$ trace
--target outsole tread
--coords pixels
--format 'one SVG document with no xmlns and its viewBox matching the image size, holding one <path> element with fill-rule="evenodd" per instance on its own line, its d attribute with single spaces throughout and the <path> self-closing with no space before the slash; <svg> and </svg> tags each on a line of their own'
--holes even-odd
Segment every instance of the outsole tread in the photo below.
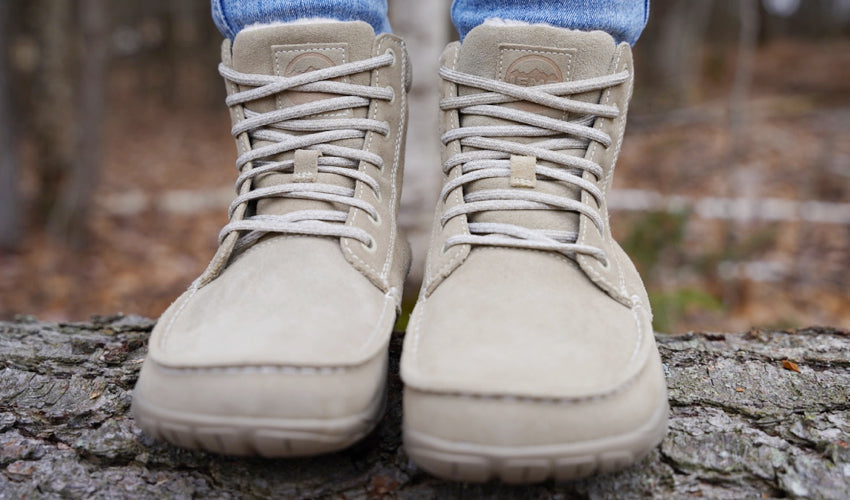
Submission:
<svg viewBox="0 0 850 500">
<path fill-rule="evenodd" d="M 532 446 L 492 446 L 446 440 L 406 428 L 404 434 L 405 448 L 409 457 L 424 470 L 438 477 L 456 481 L 473 482 L 484 482 L 496 479 L 509 484 L 524 484 L 541 482 L 552 479 L 562 481 L 581 479 L 596 474 L 605 474 L 626 468 L 642 458 L 658 445 L 666 434 L 668 407 L 665 399 L 648 422 L 628 433 L 589 441 L 547 446 L 543 448 Z"/>
<path fill-rule="evenodd" d="M 195 449 L 218 454 L 237 456 L 260 456 L 268 458 L 281 458 L 310 456 L 338 451 L 350 446 L 366 436 L 375 426 L 383 413 L 383 400 L 363 414 L 361 418 L 356 418 L 346 427 L 332 426 L 332 430 L 324 429 L 319 422 L 307 431 L 301 421 L 287 429 L 283 419 L 280 427 L 270 428 L 250 423 L 231 425 L 224 423 L 211 424 L 204 422 L 192 422 L 190 418 L 184 416 L 179 420 L 152 412 L 137 400 L 133 402 L 136 423 L 147 433 L 153 437 L 183 448 Z"/>
</svg>

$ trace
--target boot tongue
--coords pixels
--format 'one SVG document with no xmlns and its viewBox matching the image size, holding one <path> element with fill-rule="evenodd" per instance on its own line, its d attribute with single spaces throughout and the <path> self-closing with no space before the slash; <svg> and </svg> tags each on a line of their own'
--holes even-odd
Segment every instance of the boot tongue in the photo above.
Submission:
<svg viewBox="0 0 850 500">
<path fill-rule="evenodd" d="M 527 87 L 547 84 L 586 79 L 609 74 L 612 59 L 616 50 L 616 44 L 611 36 L 601 31 L 585 32 L 540 25 L 501 26 L 491 25 L 481 25 L 470 31 L 462 44 L 458 61 L 458 71 Z M 553 117 L 562 117 L 564 112 L 527 103 L 515 103 L 506 106 L 518 107 Z M 598 102 L 600 92 L 593 92 L 570 97 L 574 99 L 590 102 Z M 469 88 L 460 94 L 476 92 Z"/>
<path fill-rule="evenodd" d="M 246 29 L 238 33 L 232 45 L 233 69 L 244 73 L 283 76 L 294 76 L 311 71 L 369 58 L 372 51 L 372 42 L 375 37 L 372 27 L 363 21 L 306 24 L 273 25 Z M 327 94 L 288 91 L 269 98 L 248 103 L 248 109 L 259 112 L 264 112 L 331 97 Z M 370 76 L 365 73 L 352 78 L 346 77 L 340 80 L 368 86 Z"/>
<path fill-rule="evenodd" d="M 300 24 L 272 25 L 245 29 L 238 33 L 232 43 L 232 67 L 237 71 L 251 74 L 291 76 L 365 59 L 371 58 L 375 35 L 372 27 L 367 22 L 355 21 Z M 261 113 L 335 97 L 339 95 L 311 92 L 285 91 L 272 96 L 247 103 L 245 107 L 250 110 Z M 256 213 L 280 215 L 298 210 L 315 209 L 335 209 L 347 211 L 348 207 L 318 201 L 282 198 L 267 198 L 257 202 Z M 368 108 L 364 107 L 356 109 L 309 116 L 302 119 L 351 118 L 363 118 L 367 116 Z M 293 182 L 293 174 L 274 173 L 261 176 L 254 183 L 256 187 L 265 187 Z M 351 179 L 333 174 L 319 173 L 315 182 L 353 188 L 355 184 Z M 343 82 L 364 85 L 370 85 L 371 76 L 368 72 L 336 79 Z M 358 149 L 362 147 L 362 139 L 346 139 L 331 144 Z M 284 160 L 293 158 L 295 152 L 287 152 L 265 160 Z M 254 140 L 253 148 L 269 145 L 268 142 Z"/>
<path fill-rule="evenodd" d="M 522 86 L 531 86 L 586 79 L 610 74 L 616 45 L 612 37 L 602 31 L 585 32 L 540 25 L 505 26 L 481 25 L 468 33 L 461 46 L 457 66 L 458 71 Z M 578 214 L 553 210 L 534 210 L 530 211 L 512 211 L 482 212 L 472 216 L 472 222 L 496 222 L 514 224 L 529 228 L 576 231 L 578 226 Z M 515 102 L 503 106 L 564 120 L 577 118 L 562 111 L 527 102 Z M 578 199 L 581 192 L 565 184 L 540 179 L 537 183 L 537 191 Z M 527 189 L 511 187 L 508 178 L 477 180 L 468 186 L 467 193 L 486 189 Z M 502 125 L 515 123 L 497 119 L 478 116 L 462 116 L 461 126 Z M 602 92 L 597 91 L 563 97 L 594 103 L 599 101 Z M 522 143 L 540 141 L 541 138 L 505 137 L 500 139 Z M 459 95 L 475 94 L 481 90 L 460 86 Z M 582 148 L 561 152 L 583 157 L 586 151 Z M 559 168 L 564 168 L 538 159 L 537 164 Z"/>
</svg>

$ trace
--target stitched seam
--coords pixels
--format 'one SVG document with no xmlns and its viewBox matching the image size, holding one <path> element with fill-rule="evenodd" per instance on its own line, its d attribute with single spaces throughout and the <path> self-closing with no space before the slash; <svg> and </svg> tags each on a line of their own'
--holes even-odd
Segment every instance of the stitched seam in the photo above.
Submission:
<svg viewBox="0 0 850 500">
<path fill-rule="evenodd" d="M 627 111 L 628 101 L 630 97 L 630 90 L 627 90 L 627 95 L 625 100 L 626 104 L 624 108 L 621 112 L 617 145 L 611 160 L 611 167 L 606 178 L 603 186 L 604 192 L 608 193 L 608 187 L 613 177 L 620 149 L 622 145 L 626 120 L 624 115 Z M 624 297 L 628 297 L 628 291 L 625 283 L 624 270 L 618 249 L 612 248 L 617 267 L 616 271 L 620 282 L 620 290 Z M 607 207 L 607 200 L 605 204 L 606 220 L 608 221 L 607 228 L 607 234 L 603 235 L 603 239 L 608 239 L 610 243 L 610 222 Z M 623 51 L 619 51 L 617 61 L 614 67 L 619 67 L 620 59 L 622 55 Z M 631 90 L 631 79 L 629 86 Z M 609 248 L 614 246 L 609 244 Z"/>
<path fill-rule="evenodd" d="M 642 307 L 637 296 L 634 294 L 631 298 L 634 303 L 630 309 L 636 324 L 638 330 L 638 334 L 632 354 L 626 364 L 628 366 L 635 360 L 639 352 L 645 335 L 642 323 L 639 316 L 639 309 Z"/>
<path fill-rule="evenodd" d="M 414 324 L 412 352 L 413 360 L 413 365 L 415 368 L 418 357 L 418 350 L 420 339 L 420 335 L 421 317 L 423 313 L 428 297 L 423 297 L 416 305 L 414 308 L 414 313 L 411 318 L 411 320 Z"/>
<path fill-rule="evenodd" d="M 619 252 L 613 245 L 609 245 L 611 246 L 613 255 L 617 265 L 617 274 L 619 279 L 620 287 L 620 291 L 624 296 L 628 296 L 628 291 L 626 287 L 623 269 L 622 261 L 620 257 Z"/>
<path fill-rule="evenodd" d="M 290 373 L 319 375 L 351 371 L 360 367 L 371 361 L 375 356 L 369 358 L 354 365 L 312 366 L 262 364 L 246 366 L 222 366 L 200 367 L 172 367 L 157 363 L 158 368 L 175 373 Z M 358 353 L 362 352 L 365 347 L 380 331 L 380 327 L 383 322 L 387 308 L 387 304 L 393 301 L 392 293 L 384 293 L 384 304 L 377 323 L 370 334 L 365 340 Z M 191 297 L 191 294 L 178 311 L 179 313 Z M 375 354 L 379 354 L 383 351 L 379 349 Z M 169 329 L 171 328 L 172 320 L 169 324 Z M 392 326 L 389 331 L 392 332 Z"/>
<path fill-rule="evenodd" d="M 619 295 L 621 299 L 626 299 L 625 295 L 614 285 L 601 273 L 595 269 L 595 261 L 586 258 L 587 265 L 583 267 L 593 275 L 597 279 L 593 281 L 602 282 L 607 288 L 616 295 Z M 588 224 L 581 224 L 580 241 L 586 241 L 587 231 Z M 610 100 L 610 89 L 607 89 L 604 95 L 604 103 L 607 104 Z M 592 149 L 589 160 L 593 161 L 595 160 L 598 147 Z M 620 51 L 614 65 L 615 68 L 619 66 L 619 62 L 622 55 L 622 51 Z M 602 128 L 601 120 L 598 120 L 593 128 Z M 622 273 L 619 269 L 619 262 L 615 257 L 618 267 L 618 272 Z M 604 235 L 600 235 L 603 243 L 605 242 Z M 620 136 L 622 140 L 622 129 Z M 585 193 L 583 196 L 590 196 Z M 613 164 L 612 169 L 613 172 Z"/>
<path fill-rule="evenodd" d="M 378 320 L 369 336 L 364 341 L 360 348 L 356 352 L 361 353 L 366 348 L 374 337 L 379 334 L 387 309 L 387 305 L 394 302 L 390 292 L 384 293 L 384 301 Z M 390 335 L 392 332 L 392 324 L 390 327 Z"/>
<path fill-rule="evenodd" d="M 170 336 L 175 322 L 182 313 L 189 302 L 199 289 L 199 288 L 194 281 L 189 288 L 190 292 L 169 321 L 159 343 L 159 347 L 164 350 L 166 348 L 167 340 Z"/>
<path fill-rule="evenodd" d="M 626 124 L 625 116 L 627 112 L 628 104 L 631 97 L 633 86 L 633 75 L 629 82 L 628 90 L 626 92 L 625 106 L 621 113 L 619 128 L 619 135 L 616 147 L 615 152 L 612 158 L 611 168 L 606 177 L 603 186 L 604 192 L 607 192 L 612 182 L 616 165 L 623 141 L 624 136 L 625 122 Z M 620 57 L 618 56 L 617 66 L 619 66 L 619 61 Z M 623 69 L 628 70 L 625 66 Z"/>
<path fill-rule="evenodd" d="M 642 374 L 648 367 L 650 363 L 646 363 L 639 371 L 616 387 L 608 391 L 585 396 L 565 397 L 527 396 L 504 394 L 487 394 L 459 391 L 445 391 L 437 389 L 425 389 L 409 384 L 405 384 L 417 391 L 426 394 L 463 399 L 482 400 L 494 400 L 499 401 L 557 405 L 567 405 L 597 401 L 614 397 L 634 385 Z"/>
<path fill-rule="evenodd" d="M 157 364 L 157 369 L 167 373 L 188 374 L 199 373 L 216 374 L 214 373 L 231 374 L 254 374 L 275 373 L 307 375 L 325 375 L 348 372 L 360 367 L 362 365 L 352 366 L 331 366 L 327 367 L 319 366 L 312 367 L 265 365 L 242 366 L 196 367 L 173 367 Z"/>
<path fill-rule="evenodd" d="M 437 279 L 446 277 L 450 271 L 449 269 L 456 263 L 463 253 L 462 249 L 459 245 L 456 249 L 450 250 L 451 254 L 449 261 L 438 269 L 436 277 Z M 451 111 L 450 118 L 452 126 L 451 131 L 459 127 L 459 113 L 456 111 Z M 463 203 L 463 199 L 456 188 L 452 195 L 456 204 L 459 205 Z M 456 70 L 460 50 L 456 50 L 452 64 L 452 69 Z M 457 86 L 454 85 L 455 90 L 454 95 L 458 95 Z M 459 143 L 456 141 L 458 152 L 461 152 Z M 453 173 L 459 165 L 451 169 Z M 445 202 L 443 205 L 443 211 L 445 211 Z M 451 179 L 451 175 L 445 177 Z M 446 241 L 442 239 L 442 245 Z M 439 242 L 438 240 L 438 245 L 442 248 Z"/>
<path fill-rule="evenodd" d="M 391 222 L 390 231 L 390 245 L 387 253 L 381 277 L 387 281 L 391 262 L 395 259 L 395 252 L 397 233 L 397 199 L 398 195 L 396 186 L 400 154 L 400 148 L 402 137 L 404 123 L 407 118 L 406 107 L 406 91 L 403 84 L 399 90 L 401 95 L 399 123 L 396 137 L 391 177 L 391 204 L 389 204 L 389 210 Z M 401 65 L 400 69 L 402 82 L 405 77 L 408 63 L 406 53 L 406 44 L 402 41 L 400 42 L 401 54 Z"/>
<path fill-rule="evenodd" d="M 411 387 L 417 391 L 429 394 L 466 399 L 481 400 L 496 400 L 512 402 L 527 402 L 539 404 L 550 404 L 554 405 L 584 403 L 607 399 L 615 396 L 632 386 L 647 368 L 650 364 L 646 361 L 641 369 L 612 389 L 607 391 L 587 396 L 571 397 L 522 396 L 503 394 L 484 394 L 460 391 L 444 391 L 436 389 L 427 389 L 419 388 L 414 383 Z M 638 328 L 638 338 L 627 365 L 631 364 L 639 353 L 645 333 L 638 314 L 638 309 L 642 307 L 637 296 L 633 296 L 633 300 L 637 301 L 630 310 Z M 414 329 L 414 341 L 412 350 L 414 366 L 417 358 L 419 343 L 419 331 L 420 321 L 416 321 Z M 427 299 L 423 299 L 416 309 L 424 308 L 424 304 Z"/>
<path fill-rule="evenodd" d="M 435 210 L 434 217 L 432 221 L 429 240 L 429 253 L 425 268 L 425 274 L 423 286 L 423 290 L 427 290 L 433 280 L 432 267 L 433 269 L 433 262 L 438 261 L 439 254 L 435 255 L 431 258 L 431 253 L 435 244 L 439 244 L 438 237 L 439 222 L 440 210 Z M 437 208 L 443 203 L 438 201 Z"/>
<path fill-rule="evenodd" d="M 343 250 L 371 274 L 377 276 L 377 280 L 383 288 L 388 288 L 389 284 L 383 274 L 378 272 L 375 268 L 358 255 L 348 239 L 343 239 L 342 244 Z M 365 150 L 370 150 L 372 140 L 374 133 L 369 131 L 364 146 Z M 345 224 L 355 226 L 359 213 L 358 209 L 354 209 L 350 221 Z M 363 199 L 363 184 L 359 182 L 356 193 L 356 198 Z M 372 119 L 376 119 L 378 102 L 374 101 L 371 106 Z M 378 86 L 380 81 L 380 70 L 375 69 L 375 81 L 374 86 Z M 380 51 L 383 40 L 377 45 Z M 375 243 L 377 246 L 377 239 Z"/>
<path fill-rule="evenodd" d="M 523 401 L 559 404 L 592 401 L 614 396 L 634 383 L 646 367 L 646 363 L 640 370 L 611 390 L 602 393 L 586 396 L 572 398 L 504 395 L 493 395 L 470 393 L 461 391 L 451 392 L 432 389 L 424 389 L 413 386 L 417 391 L 448 396 L 476 399 L 489 399 Z M 413 368 L 418 370 L 417 362 L 419 354 L 421 319 L 428 297 L 424 297 L 415 305 L 414 314 L 410 320 L 413 325 L 413 344 L 411 350 Z M 645 334 L 644 329 L 638 314 L 638 309 L 642 307 L 636 295 L 631 299 L 635 302 L 630 309 L 638 331 L 638 337 L 627 364 L 631 364 L 638 354 Z M 574 262 L 563 256 L 544 251 L 531 249 L 522 249 L 535 252 L 561 260 L 579 270 L 579 266 Z"/>
</svg>

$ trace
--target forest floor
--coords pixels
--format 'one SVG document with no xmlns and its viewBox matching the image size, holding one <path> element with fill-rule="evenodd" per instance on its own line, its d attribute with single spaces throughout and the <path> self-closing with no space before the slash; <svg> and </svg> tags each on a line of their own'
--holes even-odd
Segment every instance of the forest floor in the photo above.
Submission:
<svg viewBox="0 0 850 500">
<path fill-rule="evenodd" d="M 745 126 L 736 134 L 729 130 L 729 77 L 703 76 L 691 105 L 672 109 L 656 105 L 641 89 L 651 86 L 651 79 L 640 78 L 614 188 L 639 200 L 662 200 L 660 210 L 637 210 L 612 194 L 614 232 L 641 269 L 652 295 L 657 329 L 665 331 L 703 330 L 738 331 L 754 326 L 786 328 L 814 324 L 850 327 L 850 217 L 843 221 L 850 201 L 850 40 L 822 44 L 811 42 L 774 42 L 759 49 L 753 84 L 744 107 Z M 29 313 L 47 321 L 68 321 L 121 311 L 155 317 L 198 275 L 214 252 L 235 176 L 235 153 L 220 82 L 212 86 L 207 64 L 188 65 L 171 86 L 155 65 L 118 61 L 110 74 L 109 116 L 104 128 L 106 149 L 103 172 L 97 191 L 88 244 L 80 250 L 69 249 L 50 238 L 36 216 L 31 218 L 19 251 L 0 255 L 0 319 Z M 798 202 L 790 211 L 768 204 L 751 218 L 729 203 L 727 212 L 711 214 L 699 208 L 716 198 L 763 199 Z M 25 198 L 32 201 L 37 190 L 32 174 L 24 176 Z M 38 154 L 24 143 L 25 172 Z M 167 98 L 157 91 L 165 86 L 173 91 Z M 826 221 L 810 215 L 814 212 L 826 214 Z"/>
</svg>

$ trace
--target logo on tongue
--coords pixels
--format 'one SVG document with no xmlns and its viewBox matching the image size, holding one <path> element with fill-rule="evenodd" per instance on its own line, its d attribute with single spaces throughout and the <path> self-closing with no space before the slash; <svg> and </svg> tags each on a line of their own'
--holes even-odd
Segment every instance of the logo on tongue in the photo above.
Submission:
<svg viewBox="0 0 850 500">
<path fill-rule="evenodd" d="M 290 77 L 335 66 L 336 64 L 332 59 L 325 55 L 317 52 L 305 52 L 293 58 L 285 67 L 283 72 L 283 76 Z M 292 91 L 286 93 L 288 102 L 293 105 L 298 105 L 332 97 L 330 94 L 315 92 L 302 92 Z"/>
<path fill-rule="evenodd" d="M 510 64 L 505 72 L 504 80 L 508 83 L 527 87 L 559 82 L 563 82 L 563 76 L 561 71 L 556 63 L 546 56 L 536 55 L 527 55 L 519 57 Z"/>
<path fill-rule="evenodd" d="M 327 68 L 335 65 L 334 61 L 322 54 L 315 52 L 309 52 L 299 55 L 292 59 L 287 65 L 284 70 L 284 76 L 290 77 L 313 71 Z"/>
</svg>

